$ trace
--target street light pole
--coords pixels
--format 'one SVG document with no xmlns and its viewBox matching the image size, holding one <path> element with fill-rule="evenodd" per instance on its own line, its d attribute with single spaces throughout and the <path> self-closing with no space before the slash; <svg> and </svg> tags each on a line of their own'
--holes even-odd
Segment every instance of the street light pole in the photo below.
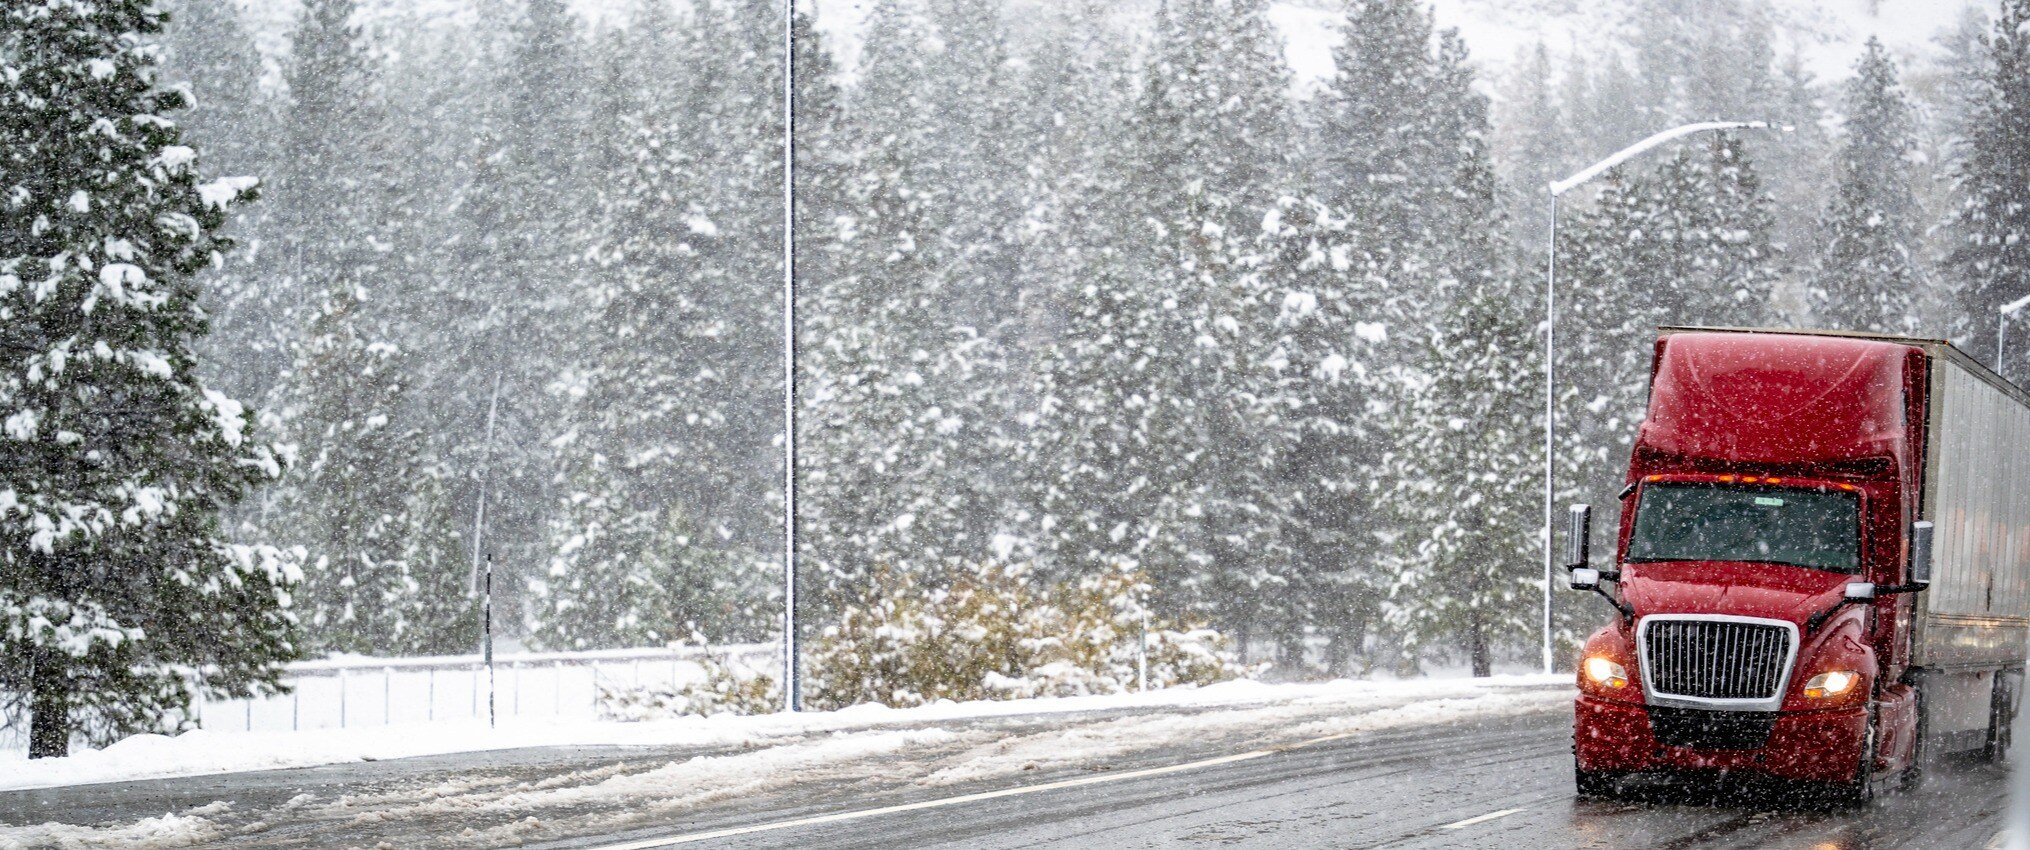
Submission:
<svg viewBox="0 0 2030 850">
<path fill-rule="evenodd" d="M 784 712 L 800 711 L 801 683 L 798 637 L 797 490 L 796 414 L 797 388 L 795 362 L 797 339 L 795 284 L 795 102 L 795 38 L 796 0 L 784 0 L 782 117 L 783 121 L 783 233 L 782 246 L 784 273 L 782 285 L 783 393 L 783 575 L 784 597 L 783 628 L 783 681 Z"/>
<path fill-rule="evenodd" d="M 1558 200 L 1563 194 L 1650 150 L 1680 138 L 1702 132 L 1744 129 L 1779 129 L 1783 132 L 1793 131 L 1791 126 L 1777 126 L 1765 121 L 1716 121 L 1687 124 L 1658 133 L 1627 147 L 1564 179 L 1547 184 L 1550 206 L 1550 234 L 1545 295 L 1545 430 L 1543 516 L 1542 539 L 1544 553 L 1542 660 L 1543 671 L 1547 674 L 1554 671 L 1552 602 L 1553 596 L 1555 561 L 1553 550 L 1555 486 L 1555 298 Z"/>
</svg>

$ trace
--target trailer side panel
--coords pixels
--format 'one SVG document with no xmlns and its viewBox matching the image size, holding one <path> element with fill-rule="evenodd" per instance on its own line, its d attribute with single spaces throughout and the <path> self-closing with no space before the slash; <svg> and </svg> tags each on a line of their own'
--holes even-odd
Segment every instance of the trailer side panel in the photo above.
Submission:
<svg viewBox="0 0 2030 850">
<path fill-rule="evenodd" d="M 2030 477 L 2030 408 L 1942 352 L 1933 351 L 1929 464 L 1925 477 L 1924 517 L 1937 525 L 1932 587 L 1921 596 L 1922 621 L 1913 639 L 1913 664 L 1939 669 L 1987 667 L 2020 664 L 2030 652 L 2030 544 L 2030 487 L 2019 486 Z"/>
</svg>

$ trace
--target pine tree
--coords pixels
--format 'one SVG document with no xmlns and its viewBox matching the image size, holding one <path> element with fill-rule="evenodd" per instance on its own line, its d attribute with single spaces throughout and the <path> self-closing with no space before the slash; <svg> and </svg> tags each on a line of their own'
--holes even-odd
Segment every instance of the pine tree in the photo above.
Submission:
<svg viewBox="0 0 2030 850">
<path fill-rule="evenodd" d="M 1961 310 L 1971 315 L 1970 325 L 1976 340 L 1986 340 L 1997 326 L 1997 308 L 2030 292 L 2030 201 L 2024 198 L 2023 187 L 2030 184 L 2030 0 L 2004 0 L 1988 42 L 1988 64 L 1980 84 L 1957 175 L 1957 190 L 1962 199 L 1951 223 L 1956 239 L 1947 260 L 1963 281 Z"/>
<path fill-rule="evenodd" d="M 390 340 L 393 320 L 375 294 L 395 290 L 384 245 L 393 241 L 384 190 L 394 169 L 382 148 L 386 132 L 375 67 L 349 0 L 311 0 L 293 36 L 283 148 L 287 167 L 274 194 L 276 231 L 284 248 L 271 257 L 281 283 L 305 303 L 290 311 L 301 324 L 289 346 L 293 361 L 278 390 L 282 417 L 303 458 L 296 474 L 264 509 L 259 521 L 274 537 L 300 545 L 310 553 L 303 595 L 312 641 L 317 648 L 356 653 L 398 653 L 462 648 L 472 607 L 462 581 L 468 571 L 450 505 L 437 496 L 424 434 L 408 422 L 416 359 Z"/>
<path fill-rule="evenodd" d="M 195 276 L 232 246 L 219 232 L 232 205 L 252 194 L 251 179 L 202 180 L 194 151 L 164 114 L 187 105 L 184 93 L 156 85 L 155 51 L 144 44 L 162 29 L 162 14 L 143 0 L 84 4 L 53 1 L 11 4 L 0 13 L 0 285 L 0 417 L 6 422 L 0 504 L 10 520 L 0 527 L 0 689 L 23 700 L 31 716 L 30 757 L 63 756 L 77 732 L 101 740 L 131 731 L 176 727 L 193 694 L 244 695 L 276 686 L 280 663 L 297 654 L 290 600 L 296 564 L 273 547 L 229 544 L 220 533 L 220 512 L 280 473 L 279 453 L 255 439 L 248 410 L 197 380 L 193 346 L 207 331 Z"/>
<path fill-rule="evenodd" d="M 725 126 L 697 129 L 701 121 L 736 125 L 742 114 L 715 86 L 738 65 L 704 52 L 729 35 L 722 19 L 709 15 L 679 40 L 667 5 L 641 4 L 616 49 L 607 87 L 619 110 L 600 204 L 606 232 L 595 253 L 601 268 L 589 277 L 595 308 L 582 365 L 567 379 L 571 430 L 556 444 L 564 499 L 550 521 L 550 564 L 536 588 L 536 635 L 544 644 L 567 649 L 653 645 L 686 639 L 697 629 L 712 635 L 743 634 L 754 624 L 735 596 L 746 560 L 728 545 L 727 523 L 741 449 L 732 424 L 740 409 L 737 343 L 755 332 L 727 313 L 741 296 L 752 302 L 772 288 L 762 262 L 728 263 L 729 245 L 759 222 L 743 222 L 720 187 L 732 179 L 713 147 Z M 683 72 L 674 58 L 704 54 L 715 64 L 695 74 Z M 727 88 L 748 88 L 755 81 L 744 75 Z M 667 95 L 643 92 L 650 80 Z"/>
<path fill-rule="evenodd" d="M 957 222 L 956 188 L 939 177 L 940 139 L 924 116 L 935 112 L 939 90 L 930 74 L 927 21 L 907 4 L 886 1 L 876 6 L 868 22 L 859 83 L 848 101 L 836 155 L 844 159 L 835 212 L 821 231 L 824 277 L 803 293 L 802 442 L 803 527 L 808 531 L 808 559 L 824 592 L 818 602 L 830 608 L 856 589 L 877 566 L 917 574 L 935 586 L 953 559 L 985 552 L 992 514 L 974 507 L 991 487 L 976 459 L 999 441 L 1002 351 L 991 336 L 969 323 L 954 276 L 965 265 L 954 242 L 943 237 Z"/>
<path fill-rule="evenodd" d="M 1303 495 L 1300 573 L 1321 603 L 1321 625 L 1333 638 L 1333 660 L 1359 653 L 1389 587 L 1380 569 L 1354 571 L 1349 582 L 1345 564 L 1380 564 L 1399 523 L 1384 510 L 1372 470 L 1413 434 L 1414 389 L 1431 381 L 1418 375 L 1459 282 L 1484 274 L 1494 255 L 1486 228 L 1501 225 L 1495 215 L 1486 100 L 1474 91 L 1465 48 L 1455 32 L 1434 33 L 1427 11 L 1406 0 L 1363 0 L 1350 6 L 1347 41 L 1334 53 L 1340 75 L 1332 94 L 1320 99 L 1321 123 L 1333 145 L 1323 168 L 1328 208 L 1346 217 L 1341 259 L 1352 271 L 1322 278 L 1337 283 L 1317 300 L 1333 309 L 1286 339 L 1299 363 L 1338 358 L 1345 378 L 1304 384 L 1297 413 L 1304 435 L 1283 468 Z M 1351 536 L 1346 529 L 1369 529 L 1365 535 Z"/>
<path fill-rule="evenodd" d="M 1533 321 L 1516 307 L 1511 279 L 1487 279 L 1462 293 L 1430 351 L 1429 379 L 1416 394 L 1409 441 L 1386 468 L 1398 504 L 1404 508 L 1399 567 L 1390 573 L 1388 618 L 1412 654 L 1441 647 L 1463 647 L 1474 676 L 1490 676 L 1498 649 L 1526 642 L 1533 634 L 1541 579 L 1533 568 L 1539 551 L 1536 465 L 1541 444 L 1541 412 L 1532 383 L 1541 354 Z"/>
<path fill-rule="evenodd" d="M 544 515 L 556 501 L 550 441 L 559 437 L 560 397 L 552 391 L 582 336 L 585 313 L 575 296 L 584 284 L 584 258 L 599 217 L 581 214 L 590 205 L 586 164 L 591 155 L 588 80 L 578 23 L 562 0 L 528 0 L 506 18 L 499 61 L 486 67 L 492 78 L 474 150 L 467 153 L 471 176 L 457 204 L 457 240 L 437 260 L 449 267 L 429 270 L 438 292 L 434 314 L 457 335 L 445 342 L 432 397 L 445 433 L 452 435 L 443 457 L 460 470 L 491 469 L 482 547 L 497 555 L 496 617 L 511 623 L 522 619 L 523 591 L 539 581 L 547 564 Z M 490 394 L 497 378 L 503 386 L 495 439 L 486 441 Z M 458 511 L 472 517 L 481 488 L 473 475 Z"/>
<path fill-rule="evenodd" d="M 1177 0 L 1159 13 L 1157 40 L 1134 116 L 1129 205 L 1132 227 L 1114 257 L 1101 258 L 1088 278 L 1107 285 L 1087 291 L 1066 332 L 1075 338 L 1116 340 L 1095 362 L 1063 362 L 1066 373 L 1047 403 L 1078 415 L 1056 426 L 1072 440 L 1061 462 L 1081 475 L 1104 476 L 1107 485 L 1080 495 L 1091 507 L 1076 522 L 1106 535 L 1086 549 L 1104 565 L 1137 560 L 1151 577 L 1165 611 L 1206 610 L 1220 626 L 1243 634 L 1260 629 L 1288 572 L 1267 449 L 1276 442 L 1255 420 L 1268 400 L 1265 339 L 1245 332 L 1266 294 L 1253 238 L 1288 178 L 1287 73 L 1263 4 L 1254 0 Z M 1102 380 L 1069 378 L 1097 367 L 1106 368 Z"/>
<path fill-rule="evenodd" d="M 1821 225 L 1823 236 L 1815 276 L 1816 316 L 1825 327 L 1909 334 L 1917 330 L 1918 236 L 1914 228 L 1917 213 L 1908 163 L 1912 149 L 1910 108 L 1899 85 L 1895 66 L 1877 39 L 1869 39 L 1845 94 L 1845 137 L 1840 148 L 1836 194 L 1824 212 Z"/>
<path fill-rule="evenodd" d="M 1418 194 L 1431 232 L 1377 251 L 1401 251 L 1408 261 L 1391 262 L 1393 282 L 1414 286 L 1411 298 L 1447 304 L 1426 322 L 1398 321 L 1398 326 L 1420 337 L 1419 362 L 1389 367 L 1402 409 L 1381 467 L 1389 512 L 1382 518 L 1397 535 L 1381 561 L 1388 623 L 1403 643 L 1398 649 L 1405 666 L 1431 645 L 1463 645 L 1475 675 L 1489 675 L 1497 649 L 1514 641 L 1528 623 L 1532 571 L 1524 569 L 1534 530 L 1531 512 L 1533 446 L 1539 425 L 1530 383 L 1538 355 L 1528 297 L 1502 265 L 1506 250 L 1490 151 L 1488 103 L 1475 89 L 1466 49 L 1454 31 L 1438 33 L 1435 54 L 1424 60 L 1428 90 L 1415 123 L 1435 143 L 1420 154 L 1430 169 Z"/>
</svg>

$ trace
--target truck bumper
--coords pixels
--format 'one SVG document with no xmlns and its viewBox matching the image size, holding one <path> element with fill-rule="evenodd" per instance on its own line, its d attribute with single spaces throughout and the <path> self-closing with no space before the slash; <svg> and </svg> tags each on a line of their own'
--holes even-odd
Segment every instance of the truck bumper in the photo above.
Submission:
<svg viewBox="0 0 2030 850">
<path fill-rule="evenodd" d="M 1851 782 L 1858 772 L 1858 764 L 1868 717 L 1864 707 L 1819 711 L 1777 712 L 1762 746 L 1741 749 L 1674 746 L 1660 742 L 1650 708 L 1641 704 L 1613 702 L 1580 696 L 1575 705 L 1575 754 L 1580 770 L 1610 773 L 1717 771 L 1760 775 L 1781 779 L 1839 783 Z"/>
</svg>

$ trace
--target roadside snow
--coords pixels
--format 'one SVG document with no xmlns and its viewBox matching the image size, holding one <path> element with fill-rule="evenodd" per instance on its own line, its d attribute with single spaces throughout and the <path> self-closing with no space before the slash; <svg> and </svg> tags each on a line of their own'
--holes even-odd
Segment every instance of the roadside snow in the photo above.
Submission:
<svg viewBox="0 0 2030 850">
<path fill-rule="evenodd" d="M 76 826 L 52 823 L 22 828 L 0 827 L 0 850 L 46 850 L 53 847 L 68 850 L 90 848 L 120 848 L 124 850 L 146 850 L 187 847 L 227 838 L 220 825 L 199 814 L 217 814 L 225 804 L 215 803 L 182 815 L 170 813 L 129 824 L 106 827 Z"/>
<path fill-rule="evenodd" d="M 935 704 L 901 710 L 868 704 L 838 711 L 754 716 L 691 717 L 635 723 L 521 718 L 491 730 L 482 722 L 464 721 L 292 732 L 227 732 L 200 730 L 173 737 L 150 735 L 132 737 L 101 750 L 85 751 L 66 758 L 29 761 L 16 754 L 0 762 L 0 790 L 8 790 L 286 768 L 502 749 L 561 746 L 766 747 L 801 742 L 818 735 L 904 725 L 919 726 L 953 720 L 1074 713 L 1098 710 L 1276 706 L 1282 711 L 1222 712 L 1196 717 L 1168 713 L 1116 721 L 1119 738 L 1136 746 L 1148 746 L 1147 736 L 1200 724 L 1243 723 L 1271 728 L 1327 706 L 1338 712 L 1369 711 L 1410 701 L 1455 700 L 1489 709 L 1523 696 L 1514 689 L 1568 684 L 1570 675 L 1523 675 L 1483 679 L 1343 680 L 1321 683 L 1283 684 L 1237 681 L 1201 688 L 1179 688 L 1139 694 Z M 1426 714 L 1421 723 L 1445 718 Z"/>
</svg>

